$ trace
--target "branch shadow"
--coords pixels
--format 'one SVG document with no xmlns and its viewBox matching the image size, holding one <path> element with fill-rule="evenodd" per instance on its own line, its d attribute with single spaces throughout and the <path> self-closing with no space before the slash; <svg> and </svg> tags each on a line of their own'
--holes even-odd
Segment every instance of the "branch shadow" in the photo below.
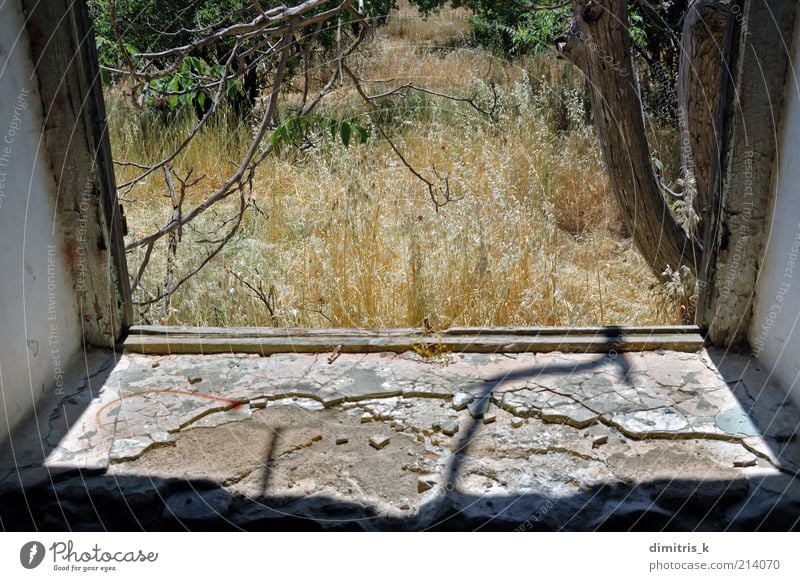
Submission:
<svg viewBox="0 0 800 581">
<path fill-rule="evenodd" d="M 749 353 L 711 348 L 707 350 L 711 359 L 746 415 L 746 421 L 739 420 L 741 430 L 747 430 L 764 441 L 773 459 L 789 472 L 800 473 L 800 405 L 792 398 L 788 389 L 775 378 L 770 368 Z M 736 421 L 735 417 L 729 421 Z"/>
<path fill-rule="evenodd" d="M 474 414 L 459 434 L 439 487 L 425 497 L 418 509 L 404 514 L 390 514 L 376 506 L 323 494 L 300 496 L 267 493 L 279 432 L 266 443 L 263 481 L 259 497 L 234 495 L 218 482 L 203 478 L 158 478 L 137 475 L 113 476 L 101 470 L 66 468 L 26 481 L 7 478 L 0 486 L 0 528 L 10 531 L 135 530 L 262 530 L 285 531 L 346 530 L 617 531 L 714 531 L 797 530 L 800 526 L 800 484 L 792 474 L 755 475 L 748 473 L 736 478 L 712 480 L 680 477 L 639 482 L 622 481 L 589 486 L 568 495 L 549 497 L 539 493 L 476 495 L 459 490 L 459 479 L 492 394 L 506 381 L 584 371 L 612 364 L 619 367 L 619 377 L 629 386 L 631 366 L 626 353 L 604 354 L 576 364 L 530 366 L 510 373 L 477 380 L 463 387 L 475 396 Z M 757 387 L 741 361 L 715 353 L 710 354 L 759 434 L 763 435 L 777 457 L 785 458 L 789 442 L 794 442 L 800 415 L 780 387 L 769 382 Z M 113 365 L 94 375 L 97 386 L 110 372 Z M 610 353 L 619 334 L 612 328 L 608 331 Z"/>
</svg>

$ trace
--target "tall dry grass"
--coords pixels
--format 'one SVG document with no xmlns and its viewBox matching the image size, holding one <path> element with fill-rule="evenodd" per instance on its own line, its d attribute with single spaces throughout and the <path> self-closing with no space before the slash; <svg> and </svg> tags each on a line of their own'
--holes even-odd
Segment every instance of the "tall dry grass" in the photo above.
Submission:
<svg viewBox="0 0 800 581">
<path fill-rule="evenodd" d="M 303 151 L 288 148 L 267 159 L 256 176 L 253 195 L 261 212 L 249 212 L 239 233 L 219 257 L 176 293 L 164 318 L 159 304 L 138 313 L 141 321 L 169 324 L 240 326 L 248 325 L 378 327 L 430 325 L 437 329 L 453 325 L 529 325 L 662 324 L 679 322 L 676 303 L 660 288 L 625 233 L 581 99 L 582 81 L 568 65 L 545 54 L 510 64 L 464 43 L 468 26 L 462 13 L 450 12 L 422 22 L 405 6 L 370 43 L 359 65 L 363 78 L 405 80 L 454 94 L 473 95 L 487 107 L 492 100 L 487 81 L 495 81 L 498 95 L 495 124 L 465 105 L 419 94 L 392 101 L 385 116 L 391 131 L 408 160 L 421 170 L 448 174 L 458 199 L 436 212 L 424 188 L 379 139 L 347 148 L 318 136 L 317 147 Z M 110 119 L 115 158 L 156 160 L 184 135 L 193 119 L 177 119 L 169 127 L 112 99 Z M 179 159 L 179 170 L 206 174 L 200 190 L 211 192 L 231 170 L 246 145 L 250 129 L 227 118 L 213 122 Z M 166 223 L 171 211 L 160 174 L 146 179 L 125 201 L 130 240 Z M 204 249 L 194 241 L 210 236 L 232 206 L 221 205 L 185 231 L 178 252 L 179 267 L 199 258 Z M 369 122 L 352 88 L 344 86 L 325 103 L 325 113 Z M 154 289 L 163 279 L 166 254 L 157 248 L 144 284 Z M 130 168 L 118 169 L 120 181 L 135 175 Z M 370 85 L 376 92 L 391 84 L 378 81 Z M 129 257 L 133 271 L 141 255 Z"/>
</svg>

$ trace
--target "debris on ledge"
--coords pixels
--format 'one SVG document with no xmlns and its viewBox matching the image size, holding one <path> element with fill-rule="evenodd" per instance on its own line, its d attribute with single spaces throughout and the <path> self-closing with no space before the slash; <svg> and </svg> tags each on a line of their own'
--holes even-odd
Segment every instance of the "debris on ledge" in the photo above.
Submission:
<svg viewBox="0 0 800 581">
<path fill-rule="evenodd" d="M 53 414 L 39 417 L 39 426 L 14 439 L 15 468 L 9 450 L 3 452 L 0 479 L 0 517 L 6 527 L 35 525 L 43 530 L 103 526 L 110 529 L 229 528 L 329 528 L 384 529 L 471 528 L 557 530 L 739 528 L 793 528 L 800 508 L 800 485 L 794 479 L 800 457 L 794 444 L 796 408 L 741 356 L 703 351 L 693 353 L 662 351 L 618 354 L 458 354 L 445 364 L 429 361 L 414 353 L 342 354 L 331 364 L 323 354 L 122 356 L 115 362 L 96 354 L 96 371 L 79 381 L 71 395 L 53 403 Z M 15 501 L 23 489 L 31 504 Z"/>
</svg>

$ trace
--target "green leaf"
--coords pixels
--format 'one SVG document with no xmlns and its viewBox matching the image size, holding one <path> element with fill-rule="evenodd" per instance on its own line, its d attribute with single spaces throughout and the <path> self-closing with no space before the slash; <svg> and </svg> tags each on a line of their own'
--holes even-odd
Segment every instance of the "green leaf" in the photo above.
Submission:
<svg viewBox="0 0 800 581">
<path fill-rule="evenodd" d="M 204 109 L 204 107 L 206 99 L 206 93 L 202 91 L 197 94 L 197 102 L 201 109 Z"/>
<path fill-rule="evenodd" d="M 271 141 L 273 148 L 277 148 L 281 143 L 281 142 L 286 140 L 287 135 L 285 125 L 282 125 L 273 132 L 271 137 Z"/>
<path fill-rule="evenodd" d="M 663 171 L 664 167 L 664 166 L 663 162 L 659 159 L 655 157 L 652 158 L 652 159 L 655 166 L 659 171 Z"/>
<path fill-rule="evenodd" d="M 226 89 L 227 97 L 231 98 L 241 94 L 242 96 L 244 93 L 241 83 L 238 79 L 233 79 L 228 81 Z"/>
<path fill-rule="evenodd" d="M 341 123 L 341 128 L 340 135 L 343 143 L 345 147 L 349 147 L 351 135 L 352 135 L 352 127 L 350 123 L 345 121 Z"/>
<path fill-rule="evenodd" d="M 369 131 L 364 127 L 360 125 L 356 127 L 360 137 L 360 143 L 363 144 L 367 143 L 367 142 L 369 138 Z"/>
<path fill-rule="evenodd" d="M 179 103 L 179 96 L 177 95 L 171 95 L 169 98 L 168 103 L 170 110 L 174 110 L 177 106 Z"/>
<path fill-rule="evenodd" d="M 303 121 L 302 117 L 294 117 L 289 120 L 288 124 L 289 136 L 292 142 L 295 143 L 299 141 L 302 137 L 304 132 L 304 128 Z"/>
<path fill-rule="evenodd" d="M 135 46 L 129 43 L 124 42 L 123 45 L 125 49 L 125 50 L 132 58 L 134 54 L 135 54 L 140 52 L 138 48 Z"/>
</svg>

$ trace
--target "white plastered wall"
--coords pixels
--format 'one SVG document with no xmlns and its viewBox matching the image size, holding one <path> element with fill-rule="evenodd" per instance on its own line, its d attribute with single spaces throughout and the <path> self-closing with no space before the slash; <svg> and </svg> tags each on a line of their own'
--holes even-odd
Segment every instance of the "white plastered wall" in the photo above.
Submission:
<svg viewBox="0 0 800 581">
<path fill-rule="evenodd" d="M 69 363 L 81 352 L 81 335 L 74 290 L 68 266 L 69 254 L 61 241 L 55 211 L 55 182 L 43 139 L 42 108 L 35 78 L 20 0 L 0 1 L 0 442 L 7 440 L 15 427 L 32 416 L 36 405 L 43 397 L 63 392 L 62 373 Z"/>
<path fill-rule="evenodd" d="M 768 237 L 761 263 L 754 301 L 754 314 L 749 333 L 749 340 L 754 353 L 772 371 L 773 377 L 786 387 L 794 400 L 800 403 L 800 81 L 798 67 L 800 63 L 800 17 L 795 30 L 793 47 L 780 47 L 791 52 L 791 69 L 787 74 L 784 118 L 781 133 L 778 137 L 778 150 L 773 181 L 775 196 L 769 223 Z"/>
</svg>

